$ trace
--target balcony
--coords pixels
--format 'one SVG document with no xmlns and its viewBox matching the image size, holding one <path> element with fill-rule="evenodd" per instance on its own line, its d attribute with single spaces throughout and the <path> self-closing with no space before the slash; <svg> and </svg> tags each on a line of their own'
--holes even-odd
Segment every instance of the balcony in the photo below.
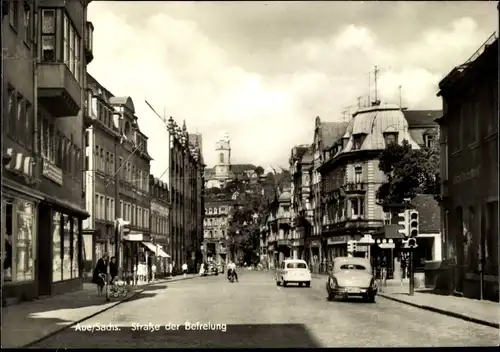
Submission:
<svg viewBox="0 0 500 352">
<path fill-rule="evenodd" d="M 352 183 L 347 183 L 344 185 L 344 189 L 347 195 L 348 194 L 358 193 L 362 193 L 364 194 L 366 192 L 367 188 L 365 183 L 358 182 L 354 182 Z"/>
<path fill-rule="evenodd" d="M 81 87 L 67 67 L 64 63 L 41 63 L 38 69 L 38 100 L 43 107 L 54 117 L 65 117 L 76 116 L 80 110 L 81 106 Z"/>
<path fill-rule="evenodd" d="M 89 63 L 93 60 L 93 34 L 94 28 L 92 23 L 90 22 L 86 22 L 85 34 L 85 38 L 84 42 L 85 46 L 84 48 L 87 65 Z"/>
</svg>

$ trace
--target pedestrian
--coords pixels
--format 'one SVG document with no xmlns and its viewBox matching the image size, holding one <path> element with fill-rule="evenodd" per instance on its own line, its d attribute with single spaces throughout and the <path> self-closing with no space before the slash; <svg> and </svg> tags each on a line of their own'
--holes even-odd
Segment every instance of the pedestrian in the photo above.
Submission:
<svg viewBox="0 0 500 352">
<path fill-rule="evenodd" d="M 116 257 L 112 256 L 114 257 L 111 257 L 109 266 L 110 274 L 110 281 L 111 283 L 115 281 L 114 280 L 118 275 L 118 266 L 116 262 Z"/>
<path fill-rule="evenodd" d="M 182 266 L 183 275 L 186 276 L 188 271 L 188 267 L 187 263 L 184 263 Z"/>
<path fill-rule="evenodd" d="M 102 296 L 104 286 L 106 285 L 105 278 L 107 277 L 108 255 L 109 254 L 104 254 L 102 258 L 99 259 L 94 270 L 92 282 L 96 284 L 98 289 L 98 296 Z"/>
<path fill-rule="evenodd" d="M 171 263 L 169 263 L 169 276 L 173 276 L 173 264 Z"/>
<path fill-rule="evenodd" d="M 387 274 L 387 258 L 384 256 L 381 263 L 381 278 L 380 276 L 381 283 L 380 288 L 382 293 L 385 286 L 386 286 Z"/>
<path fill-rule="evenodd" d="M 403 285 L 403 280 L 406 279 L 407 275 L 407 262 L 404 254 L 403 256 L 402 254 L 401 259 L 400 265 L 401 267 L 401 285 Z"/>
</svg>

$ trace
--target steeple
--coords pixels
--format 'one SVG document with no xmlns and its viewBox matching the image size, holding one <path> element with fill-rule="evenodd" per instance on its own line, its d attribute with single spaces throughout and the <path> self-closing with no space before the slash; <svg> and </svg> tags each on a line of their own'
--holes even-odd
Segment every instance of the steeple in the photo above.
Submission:
<svg viewBox="0 0 500 352">
<path fill-rule="evenodd" d="M 182 130 L 183 132 L 187 131 L 186 122 L 186 121 L 184 118 L 183 123 Z"/>
</svg>

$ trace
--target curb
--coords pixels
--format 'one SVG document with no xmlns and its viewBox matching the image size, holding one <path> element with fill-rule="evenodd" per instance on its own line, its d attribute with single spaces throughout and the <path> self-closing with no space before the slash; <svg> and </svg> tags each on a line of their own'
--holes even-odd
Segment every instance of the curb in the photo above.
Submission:
<svg viewBox="0 0 500 352">
<path fill-rule="evenodd" d="M 84 317 L 67 325 L 55 330 L 44 336 L 26 344 L 22 346 L 11 348 L 29 348 L 34 345 L 57 334 L 62 332 L 76 325 L 94 317 L 130 300 L 134 297 L 140 294 L 145 291 L 145 287 L 153 285 L 171 282 L 186 280 L 198 277 L 199 276 L 193 276 L 189 277 L 184 277 L 176 279 L 167 280 L 163 280 L 150 283 L 141 286 L 138 290 L 133 292 L 130 296 L 118 301 L 111 305 L 90 315 Z"/>
<path fill-rule="evenodd" d="M 459 313 L 453 312 L 438 308 L 430 306 L 418 304 L 410 302 L 400 299 L 392 297 L 389 295 L 379 293 L 376 295 L 386 299 L 401 303 L 421 309 L 438 313 L 470 322 L 498 329 L 500 328 L 500 324 L 464 315 Z"/>
</svg>

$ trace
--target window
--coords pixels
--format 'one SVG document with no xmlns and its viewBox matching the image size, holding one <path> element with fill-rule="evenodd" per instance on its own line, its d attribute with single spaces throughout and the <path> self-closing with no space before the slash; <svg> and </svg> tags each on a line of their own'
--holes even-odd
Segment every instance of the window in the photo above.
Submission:
<svg viewBox="0 0 500 352">
<path fill-rule="evenodd" d="M 63 59 L 65 64 L 69 67 L 69 29 L 70 25 L 69 22 L 69 18 L 66 16 L 64 16 L 63 27 L 63 46 L 64 44 L 63 51 Z"/>
<path fill-rule="evenodd" d="M 220 163 L 223 164 L 224 162 L 224 154 L 222 153 L 220 153 Z"/>
<path fill-rule="evenodd" d="M 119 177 L 122 181 L 124 177 L 123 178 L 124 173 L 123 166 L 123 159 L 121 156 L 119 159 Z"/>
<path fill-rule="evenodd" d="M 80 38 L 72 23 L 66 13 L 64 16 L 64 30 L 63 34 L 64 38 L 64 61 L 67 66 L 72 74 L 73 74 L 77 81 L 80 81 L 80 55 L 79 50 L 80 42 Z"/>
<path fill-rule="evenodd" d="M 47 9 L 43 9 L 42 12 L 42 60 L 47 61 L 56 61 L 55 48 L 55 21 L 56 17 L 55 14 L 55 10 Z"/>
<path fill-rule="evenodd" d="M 57 148 L 55 140 L 56 132 L 56 130 L 54 124 L 49 124 L 49 137 L 48 141 L 49 153 L 49 161 L 53 163 L 55 163 Z M 65 141 L 66 143 L 66 138 Z"/>
<path fill-rule="evenodd" d="M 33 117 L 33 109 L 32 104 L 26 101 L 25 104 L 25 113 L 24 111 L 25 119 L 25 123 L 24 130 L 25 128 L 24 139 L 25 145 L 28 150 L 33 150 Z"/>
<path fill-rule="evenodd" d="M 32 25 L 31 10 L 30 6 L 27 1 L 24 1 L 23 23 L 24 35 L 24 41 L 27 45 L 31 42 L 32 36 Z"/>
<path fill-rule="evenodd" d="M 7 129 L 9 133 L 12 137 L 16 137 L 16 122 L 17 104 L 16 95 L 15 89 L 11 86 L 9 84 L 8 89 L 8 123 L 8 127 Z"/>
<path fill-rule="evenodd" d="M 145 212 L 145 227 L 149 227 L 150 223 L 149 225 L 149 210 L 146 209 Z"/>
<path fill-rule="evenodd" d="M 391 224 L 391 219 L 392 217 L 390 212 L 385 212 L 383 213 L 384 219 L 384 225 L 388 225 Z"/>
<path fill-rule="evenodd" d="M 286 269 L 307 269 L 307 265 L 304 263 L 287 263 L 286 267 L 288 268 Z"/>
<path fill-rule="evenodd" d="M 81 41 L 75 31 L 75 44 L 74 55 L 75 69 L 74 74 L 77 81 L 80 81 L 81 70 L 80 53 L 80 43 Z"/>
<path fill-rule="evenodd" d="M 364 199 L 362 198 L 352 198 L 350 199 L 351 207 L 351 216 L 353 219 L 364 216 Z"/>
<path fill-rule="evenodd" d="M 106 157 L 105 172 L 108 174 L 110 174 L 110 153 L 108 152 L 106 152 Z"/>
<path fill-rule="evenodd" d="M 16 127 L 16 131 L 15 136 L 16 140 L 19 140 L 20 135 L 22 134 L 22 130 L 24 125 L 25 116 L 24 111 L 25 111 L 24 106 L 24 100 L 22 95 L 21 94 L 17 94 L 16 102 L 17 106 L 16 117 L 16 124 L 15 122 Z"/>
<path fill-rule="evenodd" d="M 362 182 L 362 168 L 361 166 L 357 166 L 356 168 L 355 166 L 355 180 L 354 180 L 356 184 L 358 184 Z"/>
<path fill-rule="evenodd" d="M 353 143 L 352 150 L 359 150 L 361 147 L 364 140 L 364 135 L 357 135 L 353 136 Z"/>
<path fill-rule="evenodd" d="M 14 29 L 17 31 L 18 29 L 19 9 L 18 10 L 19 2 L 20 1 L 12 1 L 14 2 L 10 2 L 9 11 L 9 23 L 12 27 Z"/>
<path fill-rule="evenodd" d="M 100 213 L 99 215 L 101 219 L 106 220 L 106 210 L 105 197 L 101 195 L 100 196 Z"/>
<path fill-rule="evenodd" d="M 110 174 L 113 175 L 115 174 L 114 156 L 114 153 L 110 153 Z"/>
<path fill-rule="evenodd" d="M 123 218 L 124 218 L 124 205 L 122 200 L 120 200 L 120 217 Z"/>
<path fill-rule="evenodd" d="M 96 194 L 95 197 L 95 212 L 94 214 L 95 218 L 99 219 L 100 217 L 100 198 L 98 194 Z"/>
<path fill-rule="evenodd" d="M 390 145 L 391 144 L 397 143 L 397 133 L 390 132 L 392 133 L 385 133 L 384 136 L 386 147 Z"/>
<path fill-rule="evenodd" d="M 102 148 L 100 148 L 100 156 L 99 160 L 100 160 L 99 170 L 103 172 L 105 171 L 105 167 L 104 162 L 105 158 L 104 153 L 104 149 Z"/>
<path fill-rule="evenodd" d="M 34 265 L 36 249 L 35 244 L 35 204 L 18 198 L 11 203 L 2 203 L 2 222 L 5 222 L 5 244 L 4 277 L 4 281 L 13 281 L 18 282 L 34 280 Z"/>
<path fill-rule="evenodd" d="M 71 254 L 72 256 L 72 278 L 76 278 L 80 276 L 79 271 L 79 236 L 80 232 L 79 219 L 75 217 L 73 219 L 73 249 Z"/>
<path fill-rule="evenodd" d="M 367 270 L 365 266 L 361 265 L 353 264 L 344 264 L 340 266 L 340 270 Z"/>
<path fill-rule="evenodd" d="M 72 272 L 71 267 L 72 263 L 71 259 L 72 243 L 71 223 L 69 215 L 63 214 L 63 236 L 62 240 L 63 244 L 62 272 L 62 280 L 66 280 L 71 279 Z"/>
<path fill-rule="evenodd" d="M 131 183 L 135 185 L 136 183 L 136 167 L 134 166 L 132 166 L 132 176 Z"/>
<path fill-rule="evenodd" d="M 432 148 L 435 140 L 433 135 L 426 134 L 425 136 L 424 134 L 424 142 L 426 147 L 428 148 Z"/>
<path fill-rule="evenodd" d="M 134 225 L 136 225 L 137 217 L 136 211 L 136 207 L 137 206 L 133 205 L 132 206 L 131 223 Z"/>
<path fill-rule="evenodd" d="M 52 227 L 53 233 L 52 237 L 53 247 L 53 259 L 52 268 L 53 274 L 52 281 L 57 282 L 62 280 L 62 259 L 61 236 L 61 213 L 57 212 L 53 213 Z"/>
</svg>

